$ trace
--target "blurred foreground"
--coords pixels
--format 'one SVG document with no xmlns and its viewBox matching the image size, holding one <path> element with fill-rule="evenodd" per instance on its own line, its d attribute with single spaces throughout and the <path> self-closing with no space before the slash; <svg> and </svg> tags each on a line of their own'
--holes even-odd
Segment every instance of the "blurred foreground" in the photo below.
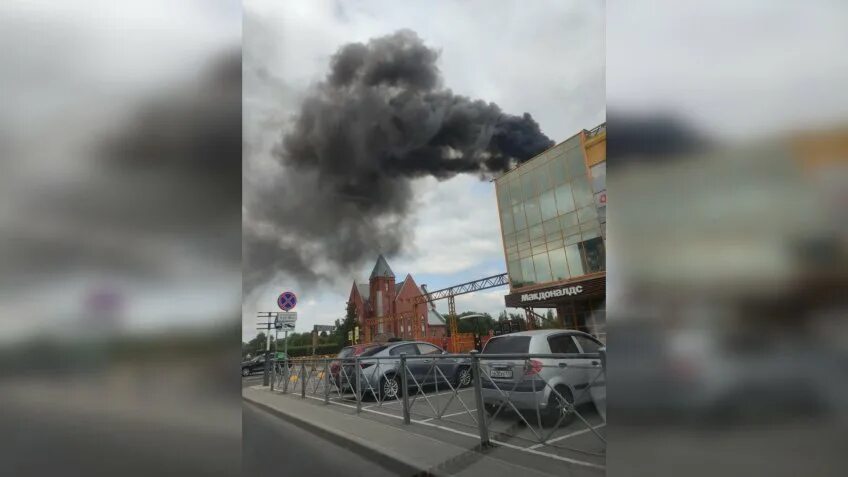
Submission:
<svg viewBox="0 0 848 477">
<path fill-rule="evenodd" d="M 608 475 L 674 476 L 679 475 L 845 475 L 848 469 L 842 450 L 848 433 L 848 293 L 848 223 L 845 212 L 848 184 L 848 116 L 843 99 L 848 63 L 826 53 L 844 42 L 848 7 L 833 1 L 791 6 L 789 2 L 718 2 L 696 8 L 674 2 L 610 2 L 608 6 L 608 139 L 610 208 L 608 241 L 609 411 Z"/>
<path fill-rule="evenodd" d="M 145 2 L 70 1 L 66 2 L 4 2 L 0 8 L 0 84 L 4 105 L 0 113 L 0 403 L 0 475 L 232 475 L 239 472 L 241 427 L 237 368 L 240 304 L 241 115 L 240 2 L 195 2 Z"/>
</svg>

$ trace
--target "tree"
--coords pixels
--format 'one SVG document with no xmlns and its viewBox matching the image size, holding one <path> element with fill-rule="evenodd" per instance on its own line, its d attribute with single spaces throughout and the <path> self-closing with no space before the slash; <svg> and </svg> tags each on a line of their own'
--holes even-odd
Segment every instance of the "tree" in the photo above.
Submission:
<svg viewBox="0 0 848 477">
<path fill-rule="evenodd" d="M 259 332 L 256 337 L 252 339 L 248 342 L 243 344 L 243 355 L 248 353 L 255 356 L 256 354 L 265 350 L 266 344 L 266 336 L 264 332 Z"/>
<path fill-rule="evenodd" d="M 458 315 L 458 331 L 462 333 L 469 333 L 474 331 L 475 323 L 479 326 L 478 332 L 481 334 L 486 334 L 495 327 L 495 320 L 487 313 L 482 313 L 482 317 L 477 318 L 461 319 L 465 316 L 476 314 L 480 314 L 479 312 L 471 311 L 466 311 Z"/>
<path fill-rule="evenodd" d="M 357 323 L 356 307 L 354 303 L 351 301 L 347 303 L 346 310 L 346 314 L 344 322 L 340 324 L 338 319 L 336 322 L 336 330 L 335 334 L 337 343 L 341 346 L 348 344 L 348 332 L 353 331 L 353 330 Z"/>
</svg>

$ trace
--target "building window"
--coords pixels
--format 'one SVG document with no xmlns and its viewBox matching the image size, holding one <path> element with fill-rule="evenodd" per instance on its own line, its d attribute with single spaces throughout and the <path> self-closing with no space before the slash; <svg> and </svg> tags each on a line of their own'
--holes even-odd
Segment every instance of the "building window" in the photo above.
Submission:
<svg viewBox="0 0 848 477">
<path fill-rule="evenodd" d="M 605 257 L 603 240 L 599 237 L 598 237 L 585 241 L 581 244 L 587 272 L 590 273 L 605 270 Z"/>
<path fill-rule="evenodd" d="M 548 255 L 545 251 L 543 253 L 535 255 L 533 257 L 534 268 L 536 273 L 536 280 L 541 283 L 550 282 L 552 279 L 550 266 L 548 260 Z"/>
<path fill-rule="evenodd" d="M 530 256 L 522 258 L 520 261 L 521 267 L 521 274 L 523 278 L 522 285 L 528 285 L 536 283 L 536 277 L 532 259 Z"/>
<path fill-rule="evenodd" d="M 565 247 L 565 252 L 571 277 L 577 277 L 583 275 L 584 271 L 582 261 L 580 250 L 578 244 L 573 244 Z"/>
<path fill-rule="evenodd" d="M 559 281 L 560 280 L 564 280 L 570 277 L 564 248 L 558 248 L 549 252 L 549 256 L 553 280 Z"/>
<path fill-rule="evenodd" d="M 605 188 L 605 163 L 601 162 L 589 169 L 579 135 L 576 135 L 496 181 L 496 197 L 500 212 L 505 256 L 511 287 L 516 288 L 573 278 L 605 269 L 604 225 L 605 215 L 595 197 L 599 187 Z"/>
</svg>

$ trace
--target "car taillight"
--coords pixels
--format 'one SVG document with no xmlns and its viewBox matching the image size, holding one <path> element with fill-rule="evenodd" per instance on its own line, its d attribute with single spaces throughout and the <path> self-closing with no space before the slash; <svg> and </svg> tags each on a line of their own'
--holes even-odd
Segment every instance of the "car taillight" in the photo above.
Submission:
<svg viewBox="0 0 848 477">
<path fill-rule="evenodd" d="M 525 374 L 526 376 L 538 374 L 542 369 L 542 362 L 535 360 L 530 359 L 525 365 Z"/>
</svg>

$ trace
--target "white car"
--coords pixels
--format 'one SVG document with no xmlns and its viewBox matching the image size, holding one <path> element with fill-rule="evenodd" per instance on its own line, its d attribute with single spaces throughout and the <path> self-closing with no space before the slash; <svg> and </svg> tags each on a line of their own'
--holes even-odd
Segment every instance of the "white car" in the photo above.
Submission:
<svg viewBox="0 0 848 477">
<path fill-rule="evenodd" d="M 502 403 L 505 410 L 512 409 L 507 400 L 520 411 L 534 416 L 537 410 L 546 423 L 555 424 L 562 417 L 564 422 L 574 416 L 564 404 L 563 399 L 575 405 L 593 402 L 593 395 L 598 396 L 599 392 L 590 392 L 590 387 L 605 387 L 601 357 L 545 358 L 531 356 L 535 354 L 578 353 L 598 353 L 604 345 L 593 336 L 576 330 L 549 329 L 518 332 L 494 337 L 488 341 L 482 352 L 481 360 L 482 376 L 482 395 L 486 411 L 492 415 Z M 492 355 L 529 355 L 516 357 L 492 359 Z"/>
</svg>

